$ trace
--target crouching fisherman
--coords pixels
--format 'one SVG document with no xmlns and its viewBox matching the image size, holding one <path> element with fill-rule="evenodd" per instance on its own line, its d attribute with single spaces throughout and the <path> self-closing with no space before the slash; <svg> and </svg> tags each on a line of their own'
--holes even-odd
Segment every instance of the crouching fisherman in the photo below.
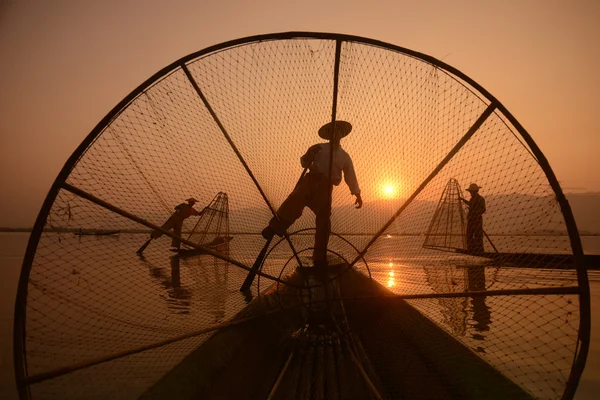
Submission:
<svg viewBox="0 0 600 400">
<path fill-rule="evenodd" d="M 199 201 L 192 197 L 186 200 L 187 203 L 181 203 L 175 207 L 175 211 L 161 227 L 166 231 L 173 230 L 173 233 L 179 238 L 172 238 L 171 246 L 177 249 L 180 249 L 180 242 L 179 237 L 180 237 L 184 220 L 192 216 L 198 216 L 202 214 L 193 208 L 194 204 Z M 151 233 L 149 240 L 137 250 L 136 254 L 141 254 L 153 239 L 157 239 L 164 234 L 160 231 L 156 230 Z"/>
</svg>

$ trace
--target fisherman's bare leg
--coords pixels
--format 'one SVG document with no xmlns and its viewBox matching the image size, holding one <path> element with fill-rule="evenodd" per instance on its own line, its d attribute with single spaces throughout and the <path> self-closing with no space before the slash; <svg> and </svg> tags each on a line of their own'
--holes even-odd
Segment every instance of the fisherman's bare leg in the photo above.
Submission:
<svg viewBox="0 0 600 400">
<path fill-rule="evenodd" d="M 473 235 L 474 251 L 477 253 L 483 253 L 484 249 L 483 244 L 483 226 L 482 221 L 480 221 L 474 230 Z"/>
<path fill-rule="evenodd" d="M 301 216 L 310 192 L 310 182 L 303 178 L 292 192 L 282 204 L 277 212 L 279 219 L 273 218 L 270 220 L 269 225 L 263 232 L 263 236 L 272 236 L 274 233 L 281 237 L 288 227 L 294 223 Z"/>
<path fill-rule="evenodd" d="M 328 209 L 325 205 L 316 215 L 316 222 L 315 245 L 313 256 L 313 260 L 316 266 L 326 266 L 327 262 L 326 260 L 328 243 L 331 226 L 330 214 Z"/>
<path fill-rule="evenodd" d="M 164 230 L 170 230 L 174 227 L 175 223 L 175 219 L 173 215 L 161 226 Z M 156 230 L 151 233 L 151 237 L 152 239 L 156 239 L 162 236 L 164 234 L 161 232 Z"/>
<path fill-rule="evenodd" d="M 469 253 L 473 253 L 475 254 L 483 252 L 483 223 L 482 219 L 467 220 L 467 249 Z"/>
<path fill-rule="evenodd" d="M 313 192 L 311 193 L 310 200 L 308 205 L 315 214 L 316 218 L 315 224 L 316 222 L 315 242 L 313 254 L 313 260 L 316 266 L 325 266 L 327 263 L 327 250 L 331 227 L 331 215 L 328 202 L 328 196 L 329 186 L 326 180 L 321 179 L 312 188 Z"/>
<path fill-rule="evenodd" d="M 181 236 L 183 221 L 176 220 L 174 224 L 173 231 L 174 234 L 179 237 Z M 179 249 L 180 247 L 180 240 L 173 237 L 172 241 L 171 246 Z"/>
<path fill-rule="evenodd" d="M 469 222 L 467 222 L 466 234 L 467 250 L 469 252 L 471 252 L 473 247 L 473 243 L 472 224 Z"/>
</svg>

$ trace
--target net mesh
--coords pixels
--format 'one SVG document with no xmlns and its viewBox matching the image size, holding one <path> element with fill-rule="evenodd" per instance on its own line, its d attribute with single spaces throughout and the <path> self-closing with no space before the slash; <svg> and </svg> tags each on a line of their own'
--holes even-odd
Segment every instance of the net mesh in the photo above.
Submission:
<svg viewBox="0 0 600 400">
<path fill-rule="evenodd" d="M 191 242 L 199 245 L 203 245 L 209 247 L 221 248 L 228 257 L 229 255 L 228 251 L 229 233 L 229 217 L 228 198 L 226 193 L 219 192 L 207 207 L 201 211 L 201 215 L 187 239 Z"/>
<path fill-rule="evenodd" d="M 431 221 L 431 223 L 427 232 L 423 247 L 442 250 L 467 250 L 466 229 L 466 216 L 461 202 L 462 194 L 459 184 L 455 179 L 450 179 L 443 192 L 440 201 Z"/>
<path fill-rule="evenodd" d="M 22 292 L 27 300 L 16 324 L 22 334 L 15 344 L 22 350 L 21 391 L 32 398 L 159 398 L 167 393 L 175 397 L 242 398 L 344 398 L 357 394 L 361 398 L 561 398 L 567 386 L 578 347 L 580 316 L 578 281 L 565 219 L 544 170 L 514 126 L 487 98 L 458 76 L 437 65 L 404 52 L 355 40 L 341 40 L 336 70 L 336 41 L 326 37 L 249 41 L 201 55 L 177 66 L 133 95 L 77 158 L 47 213 L 37 246 L 28 250 L 33 257 Z M 350 121 L 354 130 L 340 143 L 353 161 L 365 206 L 358 210 L 344 181 L 333 190 L 329 258 L 346 266 L 332 275 L 305 278 L 314 245 L 315 215 L 307 208 L 288 230 L 289 237 L 271 241 L 249 292 L 238 291 L 266 243 L 260 233 L 296 185 L 303 171 L 299 159 L 311 145 L 321 142 L 316 131 L 332 119 L 332 103 L 336 104 L 336 119 Z M 484 254 L 469 254 L 464 239 L 465 217 L 459 198 L 466 183 L 477 182 L 486 201 Z M 181 219 L 182 249 L 194 250 L 198 244 L 210 249 L 188 257 L 169 251 L 174 229 L 149 242 L 140 255 L 136 253 L 152 231 L 169 220 L 174 206 L 193 196 L 207 212 Z M 472 292 L 493 291 L 490 295 L 470 296 Z"/>
</svg>

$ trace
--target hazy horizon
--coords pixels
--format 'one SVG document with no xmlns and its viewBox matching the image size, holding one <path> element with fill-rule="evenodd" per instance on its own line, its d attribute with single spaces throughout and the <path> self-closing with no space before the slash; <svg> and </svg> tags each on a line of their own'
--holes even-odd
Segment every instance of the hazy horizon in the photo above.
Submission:
<svg viewBox="0 0 600 400">
<path fill-rule="evenodd" d="M 595 235 L 600 234 L 600 192 L 572 192 L 565 194 L 574 214 L 578 229 L 582 235 Z M 365 210 L 381 208 L 397 208 L 393 203 L 385 199 L 379 199 L 364 205 Z M 0 232 L 4 229 L 11 230 L 31 230 L 34 225 L 33 222 L 30 226 L 24 225 L 0 225 Z M 247 214 L 249 210 L 257 210 L 252 208 L 240 208 L 238 209 L 230 210 L 232 216 Z M 488 202 L 497 196 L 523 195 L 516 193 L 510 194 L 494 194 L 487 196 Z M 149 229 L 140 225 L 138 230 L 145 231 Z M 307 210 L 306 213 L 312 219 L 312 213 Z M 72 226 L 68 229 L 79 229 L 79 226 Z M 350 207 L 347 205 L 343 205 L 338 208 Z M 160 223 L 158 217 L 156 221 L 149 222 Z M 246 232 L 247 230 L 242 229 L 238 232 Z M 491 234 L 504 234 L 500 233 L 487 232 Z M 575 200 L 583 199 L 584 203 Z M 195 206 L 200 210 L 203 206 Z M 401 202 L 406 198 L 402 198 L 398 200 Z M 423 202 L 436 203 L 432 201 L 425 201 Z M 192 223 L 197 219 L 191 218 Z M 423 200 L 416 200 L 416 204 Z M 489 215 L 485 218 L 489 222 Z M 232 226 L 238 225 L 234 221 Z M 110 229 L 110 227 L 106 227 L 102 229 Z M 548 196 L 538 196 L 543 198 Z"/>
</svg>

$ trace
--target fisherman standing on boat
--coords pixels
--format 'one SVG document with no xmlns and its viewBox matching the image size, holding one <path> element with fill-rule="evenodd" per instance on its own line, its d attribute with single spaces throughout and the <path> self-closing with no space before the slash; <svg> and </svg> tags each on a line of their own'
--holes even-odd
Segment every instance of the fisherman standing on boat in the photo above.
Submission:
<svg viewBox="0 0 600 400">
<path fill-rule="evenodd" d="M 276 233 L 280 238 L 289 226 L 293 224 L 302 214 L 304 207 L 308 207 L 316 214 L 316 223 L 315 244 L 313 254 L 313 260 L 316 266 L 326 266 L 327 247 L 330 233 L 330 209 L 328 204 L 330 187 L 329 183 L 330 157 L 332 146 L 334 150 L 333 163 L 331 169 L 332 176 L 331 183 L 336 186 L 340 184 L 343 175 L 352 195 L 356 196 L 355 204 L 357 209 L 362 207 L 363 202 L 360 193 L 359 187 L 351 158 L 341 147 L 340 140 L 351 132 L 352 126 L 348 121 L 335 121 L 335 134 L 332 138 L 333 128 L 333 123 L 331 122 L 321 127 L 318 132 L 320 137 L 331 142 L 316 144 L 310 147 L 300 160 L 301 164 L 308 172 L 303 174 L 293 191 L 283 203 L 277 213 L 279 219 L 273 217 L 267 226 L 262 232 L 262 236 L 269 241 Z"/>
<path fill-rule="evenodd" d="M 197 216 L 201 214 L 193 208 L 193 205 L 199 201 L 192 197 L 186 200 L 187 203 L 182 203 L 176 206 L 174 214 L 162 225 L 162 228 L 168 231 L 172 229 L 174 234 L 179 237 L 181 236 L 183 221 L 191 216 Z M 171 247 L 180 248 L 180 240 L 173 237 Z M 154 231 L 151 235 L 152 240 L 158 238 L 163 234 L 159 231 Z"/>
<path fill-rule="evenodd" d="M 181 203 L 175 207 L 175 211 L 167 221 L 161 226 L 163 229 L 168 231 L 172 229 L 174 234 L 178 237 L 180 237 L 184 220 L 192 216 L 200 216 L 205 211 L 198 212 L 192 206 L 199 201 L 192 197 L 186 200 L 187 203 Z M 137 254 L 141 254 L 151 241 L 160 237 L 164 234 L 160 231 L 156 230 L 152 232 L 148 241 L 137 250 Z M 177 238 L 172 238 L 171 246 L 178 249 L 180 248 L 180 240 Z"/>
<path fill-rule="evenodd" d="M 479 193 L 479 189 L 482 188 L 473 182 L 466 190 L 470 193 L 471 197 L 468 201 L 461 197 L 461 200 L 466 203 L 468 207 L 466 235 L 467 235 L 467 252 L 474 254 L 480 254 L 484 252 L 483 243 L 483 219 L 482 215 L 486 212 L 486 207 L 485 200 Z"/>
</svg>

